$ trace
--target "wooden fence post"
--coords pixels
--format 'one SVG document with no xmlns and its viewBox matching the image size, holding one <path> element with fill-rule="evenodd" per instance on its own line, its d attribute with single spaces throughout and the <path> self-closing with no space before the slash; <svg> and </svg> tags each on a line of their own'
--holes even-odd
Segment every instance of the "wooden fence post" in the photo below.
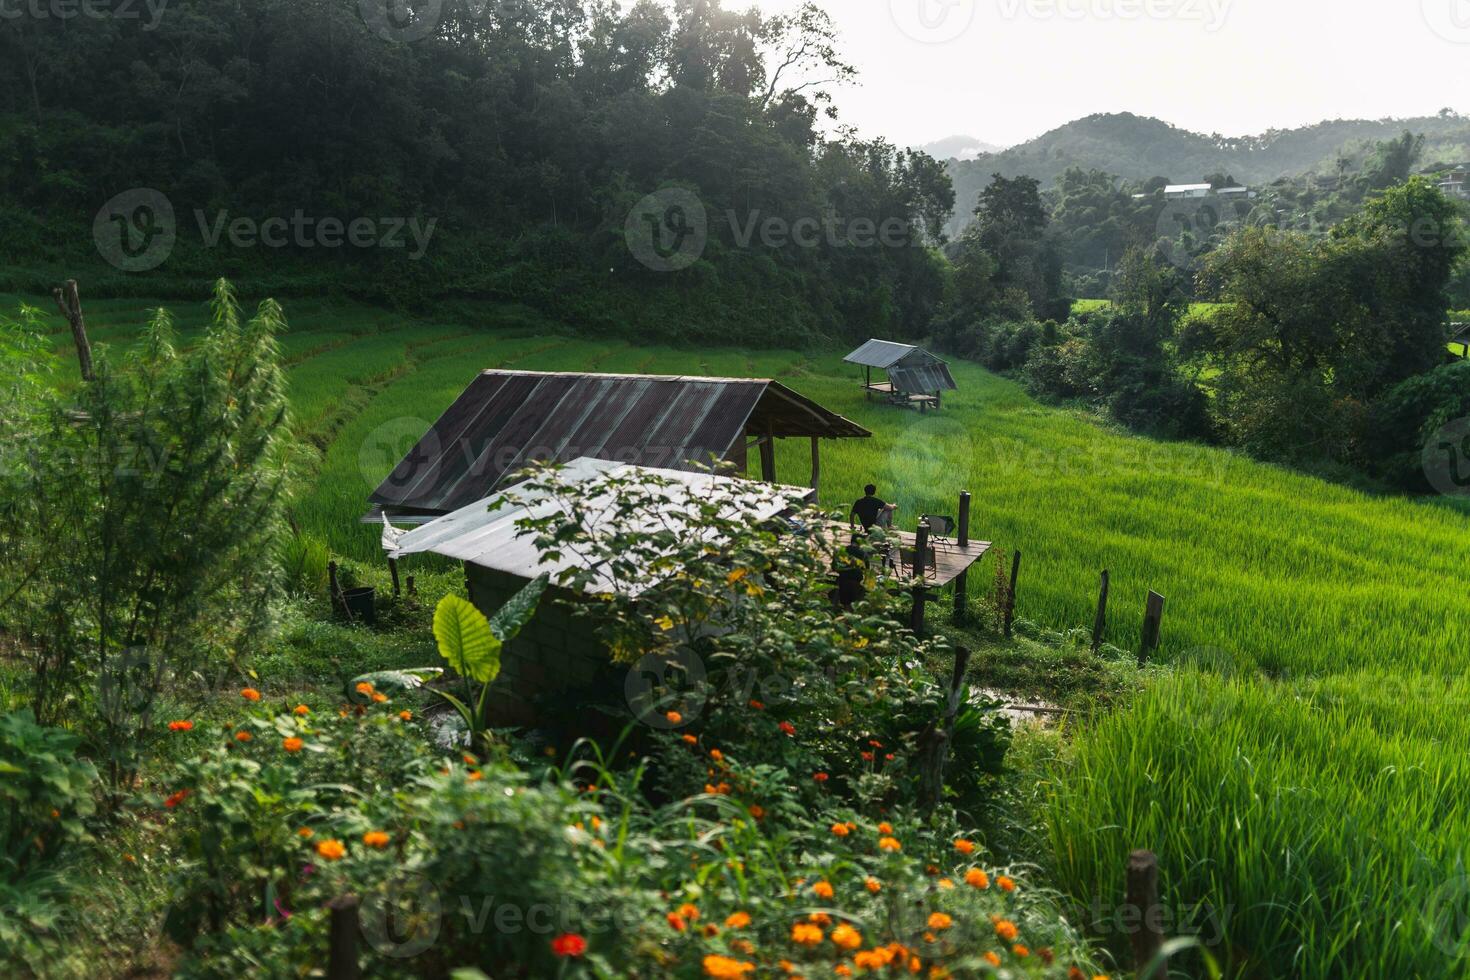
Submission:
<svg viewBox="0 0 1470 980">
<path fill-rule="evenodd" d="M 958 528 L 957 545 L 962 550 L 968 548 L 970 536 L 970 524 L 971 494 L 967 491 L 960 494 L 958 517 Z M 967 569 L 960 573 L 955 581 L 954 604 L 954 613 L 956 622 L 963 623 L 967 617 L 968 583 L 967 579 L 968 573 Z"/>
<path fill-rule="evenodd" d="M 1017 582 L 1022 559 L 1022 553 L 1018 548 L 1014 553 L 1008 591 L 1006 598 L 1006 607 L 1004 613 L 1004 634 L 1007 639 L 1012 638 L 1012 631 L 1013 619 L 1016 602 Z"/>
<path fill-rule="evenodd" d="M 1155 853 L 1145 850 L 1136 850 L 1130 854 L 1127 867 L 1125 922 L 1133 924 L 1130 938 L 1133 949 L 1136 974 L 1140 980 L 1167 976 L 1167 963 L 1159 957 L 1164 944 L 1159 901 L 1158 862 Z"/>
<path fill-rule="evenodd" d="M 1100 652 L 1106 625 L 1106 611 L 1110 586 L 1110 570 L 1104 569 L 1101 573 L 1101 583 L 1092 640 L 1092 652 L 1095 656 Z"/>
<path fill-rule="evenodd" d="M 389 557 L 388 563 L 392 581 L 393 596 L 395 600 L 401 598 L 400 581 L 398 563 L 397 559 Z"/>
<path fill-rule="evenodd" d="M 776 469 L 775 439 L 773 434 L 768 433 L 760 438 L 759 450 L 762 472 L 762 481 L 769 484 L 775 484 L 777 480 Z"/>
<path fill-rule="evenodd" d="M 79 297 L 77 280 L 67 280 L 64 285 L 52 290 L 60 312 L 70 325 L 80 365 L 81 374 L 84 381 L 91 382 L 95 379 L 90 345 L 87 335 Z"/>
<path fill-rule="evenodd" d="M 922 636 L 925 628 L 925 607 L 928 601 L 927 591 L 924 585 L 926 562 L 926 553 L 929 547 L 930 525 L 922 520 L 918 525 L 916 534 L 914 555 L 912 565 L 912 573 L 917 582 L 914 588 L 914 595 L 911 619 L 911 628 L 916 635 Z"/>
<path fill-rule="evenodd" d="M 1142 643 L 1139 656 L 1139 666 L 1146 664 L 1151 653 L 1156 650 L 1160 640 L 1161 624 L 1165 606 L 1165 597 L 1151 590 L 1148 595 L 1146 613 L 1142 633 Z"/>
<path fill-rule="evenodd" d="M 357 949 L 359 900 L 355 896 L 345 895 L 332 900 L 328 906 L 330 914 L 328 964 L 326 973 L 328 980 L 356 980 L 360 975 L 358 964 Z"/>
</svg>

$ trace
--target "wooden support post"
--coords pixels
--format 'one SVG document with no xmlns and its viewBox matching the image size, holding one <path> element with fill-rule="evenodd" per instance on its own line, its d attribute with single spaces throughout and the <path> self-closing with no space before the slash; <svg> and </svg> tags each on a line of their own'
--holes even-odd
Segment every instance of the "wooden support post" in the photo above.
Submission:
<svg viewBox="0 0 1470 980">
<path fill-rule="evenodd" d="M 775 438 L 769 433 L 761 438 L 759 446 L 763 481 L 772 484 L 776 483 Z"/>
<path fill-rule="evenodd" d="M 970 536 L 970 520 L 971 494 L 967 491 L 960 494 L 958 517 L 957 544 L 961 550 L 968 548 Z M 954 604 L 954 614 L 957 622 L 964 622 L 967 616 L 968 582 L 968 568 L 959 574 L 955 581 Z"/>
<path fill-rule="evenodd" d="M 811 481 L 811 489 L 820 491 L 821 470 L 820 449 L 820 437 L 813 436 L 811 439 L 811 462 L 812 466 Z"/>
<path fill-rule="evenodd" d="M 865 387 L 865 400 L 871 400 L 871 367 L 865 366 L 865 377 L 864 381 Z"/>
<path fill-rule="evenodd" d="M 1106 625 L 1106 609 L 1109 595 L 1110 583 L 1110 570 L 1104 569 L 1101 573 L 1101 582 L 1092 640 L 1092 652 L 1095 656 L 1100 652 Z"/>
<path fill-rule="evenodd" d="M 915 634 L 923 636 L 925 628 L 925 607 L 930 598 L 924 585 L 926 565 L 926 553 L 929 547 L 930 527 L 927 522 L 920 521 L 917 528 L 914 553 L 911 568 L 912 575 L 916 582 L 913 592 L 913 606 L 911 618 L 911 627 Z"/>
<path fill-rule="evenodd" d="M 356 980 L 360 975 L 358 964 L 357 941 L 359 926 L 359 901 L 355 896 L 345 895 L 332 900 L 329 904 L 329 951 L 326 977 L 330 980 Z"/>
<path fill-rule="evenodd" d="M 1127 867 L 1126 895 L 1124 915 L 1130 929 L 1137 977 L 1141 980 L 1167 977 L 1167 964 L 1160 954 L 1164 945 L 1161 909 L 1159 902 L 1158 862 L 1155 853 L 1145 850 L 1136 850 L 1130 854 Z"/>
<path fill-rule="evenodd" d="M 1004 616 L 1004 633 L 1007 639 L 1011 638 L 1014 614 L 1016 604 L 1017 584 L 1022 558 L 1022 553 L 1018 548 L 1014 554 L 1006 601 L 1006 606 Z"/>
<path fill-rule="evenodd" d="M 1139 657 L 1139 666 L 1146 664 L 1150 655 L 1156 650 L 1159 644 L 1161 631 L 1161 622 L 1164 613 L 1166 598 L 1151 590 L 1148 595 L 1146 610 L 1142 633 L 1142 641 Z"/>
<path fill-rule="evenodd" d="M 53 294 L 61 313 L 70 325 L 80 365 L 81 375 L 84 381 L 90 382 L 95 379 L 90 345 L 87 335 L 79 297 L 78 285 L 75 280 L 67 280 L 64 285 L 53 290 Z"/>
<path fill-rule="evenodd" d="M 390 557 L 388 562 L 392 583 L 393 596 L 395 600 L 399 599 L 401 595 L 399 572 L 397 559 Z"/>
</svg>

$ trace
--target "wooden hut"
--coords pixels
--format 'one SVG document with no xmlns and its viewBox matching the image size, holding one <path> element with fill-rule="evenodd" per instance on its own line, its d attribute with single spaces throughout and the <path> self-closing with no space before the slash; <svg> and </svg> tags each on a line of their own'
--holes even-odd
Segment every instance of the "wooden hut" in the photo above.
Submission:
<svg viewBox="0 0 1470 980">
<path fill-rule="evenodd" d="M 820 442 L 825 439 L 870 438 L 871 432 L 773 380 L 490 370 L 480 374 L 370 496 L 371 510 L 363 520 L 377 522 L 385 516 L 400 523 L 422 523 L 486 498 L 532 462 L 568 462 L 581 456 L 686 472 L 708 466 L 712 458 L 732 464 L 737 474 L 745 474 L 750 449 L 759 452 L 761 479 L 777 482 L 775 441 L 792 437 L 811 440 L 811 488 L 820 482 Z"/>
<path fill-rule="evenodd" d="M 864 388 L 868 399 L 876 394 L 893 403 L 923 410 L 942 407 L 942 392 L 958 389 L 945 361 L 920 347 L 873 339 L 844 358 L 845 362 L 864 367 Z M 873 369 L 884 372 L 887 379 L 873 382 Z"/>
</svg>

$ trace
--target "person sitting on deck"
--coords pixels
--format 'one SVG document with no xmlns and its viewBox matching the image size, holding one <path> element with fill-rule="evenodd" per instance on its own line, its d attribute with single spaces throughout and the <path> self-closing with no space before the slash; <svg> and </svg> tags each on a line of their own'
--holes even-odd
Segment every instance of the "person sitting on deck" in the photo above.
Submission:
<svg viewBox="0 0 1470 980">
<path fill-rule="evenodd" d="M 855 502 L 852 506 L 849 517 L 850 526 L 860 521 L 864 531 L 870 531 L 878 523 L 881 516 L 890 507 L 887 503 L 876 496 L 877 486 L 870 484 L 865 487 L 865 496 Z"/>
</svg>

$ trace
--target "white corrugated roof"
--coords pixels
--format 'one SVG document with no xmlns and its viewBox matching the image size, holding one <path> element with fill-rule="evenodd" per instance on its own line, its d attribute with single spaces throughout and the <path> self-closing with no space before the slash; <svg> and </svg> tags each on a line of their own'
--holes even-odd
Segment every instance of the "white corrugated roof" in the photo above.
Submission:
<svg viewBox="0 0 1470 980">
<path fill-rule="evenodd" d="M 1212 189 L 1212 185 L 1207 183 L 1199 184 L 1171 185 L 1165 186 L 1165 193 L 1175 193 L 1202 190 L 1208 190 Z"/>
<path fill-rule="evenodd" d="M 800 505 L 814 493 L 804 488 L 771 485 L 732 477 L 652 468 L 582 457 L 559 469 L 562 482 L 587 485 L 587 492 L 576 501 L 595 533 L 684 527 L 696 501 L 719 500 L 751 522 L 763 521 Z M 560 559 L 544 563 L 531 535 L 522 533 L 519 523 L 529 518 L 543 518 L 564 510 L 563 504 L 544 492 L 517 485 L 403 534 L 391 554 L 394 558 L 430 552 L 527 579 L 574 568 L 586 565 L 568 550 Z M 662 491 L 661 511 L 656 514 L 618 514 L 618 503 L 604 481 L 632 475 L 670 482 Z M 586 591 L 596 593 L 615 591 L 619 584 L 602 575 L 588 585 Z M 622 590 L 636 594 L 652 582 Z"/>
</svg>

